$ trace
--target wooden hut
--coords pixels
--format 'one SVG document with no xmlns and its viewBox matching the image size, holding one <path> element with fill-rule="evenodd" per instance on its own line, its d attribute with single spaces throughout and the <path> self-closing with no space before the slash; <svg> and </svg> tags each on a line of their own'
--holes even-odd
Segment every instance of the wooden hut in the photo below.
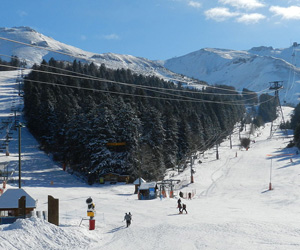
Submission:
<svg viewBox="0 0 300 250">
<path fill-rule="evenodd" d="M 142 183 L 139 188 L 138 195 L 138 199 L 141 200 L 146 200 L 153 199 L 157 198 L 157 188 L 158 190 L 157 183 L 155 182 L 150 182 L 148 183 Z"/>
<path fill-rule="evenodd" d="M 24 218 L 24 216 L 29 215 L 36 207 L 36 202 L 25 190 L 20 188 L 21 189 L 7 189 L 0 198 L 0 224 L 3 224 L 12 223 L 17 219 L 21 217 Z M 21 209 L 19 200 L 23 197 L 25 197 L 24 202 L 25 200 L 25 211 L 22 211 L 22 207 Z"/>
<path fill-rule="evenodd" d="M 143 178 L 140 178 L 136 179 L 133 183 L 135 186 L 135 190 L 134 194 L 137 194 L 139 189 L 139 187 L 141 183 L 145 183 L 146 182 Z"/>
</svg>

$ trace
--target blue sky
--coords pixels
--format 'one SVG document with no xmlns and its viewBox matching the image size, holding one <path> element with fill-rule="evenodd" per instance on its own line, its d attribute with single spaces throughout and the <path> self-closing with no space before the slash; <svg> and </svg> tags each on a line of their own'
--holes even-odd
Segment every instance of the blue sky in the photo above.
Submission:
<svg viewBox="0 0 300 250">
<path fill-rule="evenodd" d="M 0 17 L 1 27 L 28 26 L 61 42 L 78 47 L 84 50 L 96 53 L 104 53 L 108 52 L 126 54 L 153 59 L 168 59 L 176 56 L 180 56 L 206 47 L 245 50 L 259 46 L 272 46 L 276 48 L 287 48 L 294 42 L 300 42 L 300 0 L 192 0 L 58 0 L 33 0 L 27 1 L 15 0 L 11 1 L 1 0 Z"/>
</svg>

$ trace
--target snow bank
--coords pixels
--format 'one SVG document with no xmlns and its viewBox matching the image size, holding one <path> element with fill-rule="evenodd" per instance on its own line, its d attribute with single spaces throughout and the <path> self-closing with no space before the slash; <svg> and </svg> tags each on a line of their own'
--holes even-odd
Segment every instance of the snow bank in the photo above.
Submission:
<svg viewBox="0 0 300 250">
<path fill-rule="evenodd" d="M 19 219 L 14 223 L 7 226 L 3 226 L 0 235 L 0 249 L 10 250 L 11 249 L 44 249 L 86 249 L 86 247 L 90 245 L 93 240 L 91 239 L 91 235 L 85 234 L 85 228 L 72 227 L 58 227 L 47 222 L 47 221 L 34 217 L 27 219 Z"/>
</svg>

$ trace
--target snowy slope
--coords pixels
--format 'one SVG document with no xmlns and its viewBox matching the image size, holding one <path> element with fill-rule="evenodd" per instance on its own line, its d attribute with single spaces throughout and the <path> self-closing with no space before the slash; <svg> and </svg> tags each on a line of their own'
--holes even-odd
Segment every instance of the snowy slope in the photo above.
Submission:
<svg viewBox="0 0 300 250">
<path fill-rule="evenodd" d="M 10 56 L 12 55 L 17 56 L 21 59 L 25 59 L 28 66 L 31 66 L 35 63 L 39 64 L 44 58 L 47 62 L 52 57 L 58 60 L 64 60 L 68 61 L 79 60 L 90 63 L 93 62 L 98 65 L 105 64 L 107 68 L 118 69 L 129 69 L 138 74 L 150 75 L 154 75 L 167 80 L 170 79 L 175 79 L 183 81 L 191 81 L 188 77 L 184 77 L 174 73 L 163 67 L 160 63 L 149 60 L 145 58 L 137 57 L 129 55 L 114 54 L 114 53 L 97 54 L 90 52 L 84 51 L 80 49 L 57 41 L 50 37 L 44 35 L 28 27 L 15 27 L 13 28 L 0 28 L 0 37 L 3 38 L 40 47 L 40 48 L 32 47 L 16 43 L 6 40 L 0 39 L 0 57 L 5 60 L 9 61 L 11 59 L 3 55 Z M 48 50 L 39 49 L 41 48 L 45 48 Z M 63 54 L 56 53 L 56 51 L 57 51 Z"/>
<path fill-rule="evenodd" d="M 299 158 L 295 148 L 285 149 L 291 137 L 278 130 L 270 139 L 270 123 L 265 126 L 250 137 L 255 141 L 248 151 L 239 148 L 237 131 L 233 137 L 233 148 L 230 150 L 229 141 L 225 141 L 219 148 L 220 159 L 216 161 L 216 152 L 212 149 L 200 157 L 202 164 L 195 162 L 194 184 L 189 184 L 190 176 L 189 168 L 178 175 L 175 171 L 173 178 L 188 182 L 180 191 L 187 192 L 196 192 L 192 200 L 183 200 L 187 205 L 188 214 L 178 215 L 176 198 L 157 199 L 148 201 L 139 201 L 133 193 L 135 187 L 131 184 L 103 185 L 97 184 L 89 186 L 67 173 L 46 154 L 40 151 L 38 144 L 26 128 L 22 128 L 22 186 L 33 198 L 37 199 L 37 211 L 47 211 L 47 196 L 51 195 L 59 200 L 60 213 L 59 217 L 60 223 L 59 228 L 37 218 L 19 220 L 11 225 L 0 225 L 0 249 L 10 250 L 45 249 L 149 249 L 183 249 L 234 250 L 238 249 L 247 250 L 257 249 L 262 250 L 295 250 L 300 248 L 300 216 L 299 212 L 300 202 L 299 195 L 300 191 Z M 0 72 L 0 114 L 1 121 L 12 116 L 10 110 L 12 106 L 21 108 L 23 104 L 17 93 L 15 78 L 18 72 Z M 14 131 L 9 146 L 10 156 L 1 153 L 0 162 L 10 162 L 8 166 L 18 168 L 18 132 Z M 95 230 L 89 232 L 87 220 L 80 223 L 82 218 L 86 218 L 86 200 L 89 196 L 93 198 L 97 209 Z M 126 228 L 123 221 L 124 213 L 130 211 L 133 215 L 132 227 Z M 18 188 L 18 175 L 16 172 L 13 177 L 17 182 L 8 184 L 8 188 Z M 286 120 L 292 112 L 292 108 L 284 107 Z M 270 172 L 271 168 L 272 185 L 274 189 L 269 192 Z"/>
<path fill-rule="evenodd" d="M 279 81 L 283 81 L 283 88 L 279 93 L 282 103 L 286 102 L 294 105 L 298 104 L 299 100 L 300 86 L 299 82 L 300 78 L 300 68 L 296 65 L 300 65 L 300 55 L 298 51 L 299 46 L 293 46 L 286 49 L 274 49 L 271 47 L 261 47 L 253 48 L 248 51 L 239 51 L 224 49 L 214 49 L 208 48 L 193 52 L 183 56 L 170 59 L 165 61 L 163 65 L 174 72 L 205 81 L 209 84 L 221 84 L 234 86 L 238 90 L 245 88 L 258 92 L 262 91 L 270 87 L 270 82 Z"/>
</svg>

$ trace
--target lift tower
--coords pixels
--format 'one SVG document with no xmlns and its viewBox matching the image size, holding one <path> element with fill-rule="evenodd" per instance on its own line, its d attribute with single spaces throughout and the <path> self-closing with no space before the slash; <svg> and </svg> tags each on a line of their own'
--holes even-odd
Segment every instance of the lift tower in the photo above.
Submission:
<svg viewBox="0 0 300 250">
<path fill-rule="evenodd" d="M 277 101 L 280 108 L 281 116 L 282 114 L 282 120 L 284 124 L 285 122 L 284 117 L 280 101 L 279 96 L 279 89 L 282 89 L 283 87 L 283 81 L 274 81 L 269 83 L 271 84 L 269 90 L 274 90 L 275 92 L 275 98 Z M 272 132 L 273 122 L 272 120 L 271 126 L 270 137 L 272 136 Z M 286 134 L 287 136 L 287 131 L 285 128 Z"/>
<path fill-rule="evenodd" d="M 271 90 L 275 90 L 275 96 L 278 100 L 279 104 L 280 103 L 279 99 L 278 90 L 282 88 L 283 88 L 283 81 L 274 81 L 269 83 L 271 84 L 269 89 Z"/>
</svg>

